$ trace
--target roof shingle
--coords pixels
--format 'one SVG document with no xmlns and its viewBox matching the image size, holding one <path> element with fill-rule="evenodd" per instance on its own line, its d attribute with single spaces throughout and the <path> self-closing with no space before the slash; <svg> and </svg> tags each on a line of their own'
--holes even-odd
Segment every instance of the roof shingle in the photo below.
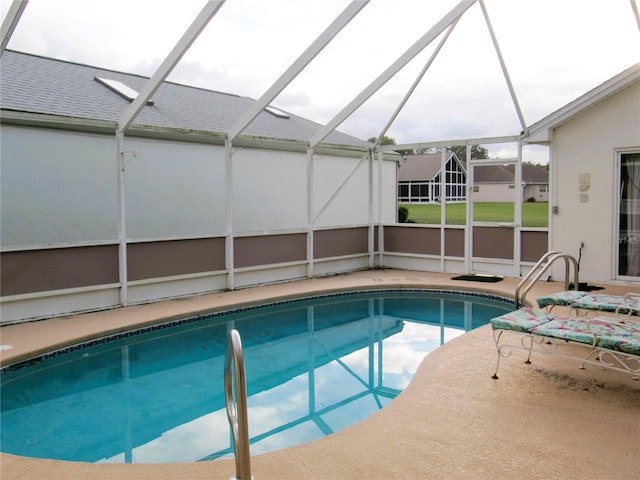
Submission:
<svg viewBox="0 0 640 480">
<path fill-rule="evenodd" d="M 140 91 L 149 79 L 145 77 L 8 50 L 5 51 L 0 59 L 1 82 L 0 87 L 0 106 L 3 110 L 45 114 L 91 120 L 117 121 L 128 106 L 128 101 L 93 79 L 99 77 L 120 81 L 132 89 Z M 152 97 L 154 104 L 145 106 L 135 120 L 133 124 L 153 127 L 217 133 L 226 132 L 256 100 L 249 98 L 164 81 Z M 287 119 L 279 118 L 263 110 L 242 134 L 277 139 L 307 141 L 321 128 L 320 124 L 293 114 Z M 334 130 L 326 139 L 325 143 L 350 146 L 367 147 L 367 142 Z"/>
</svg>

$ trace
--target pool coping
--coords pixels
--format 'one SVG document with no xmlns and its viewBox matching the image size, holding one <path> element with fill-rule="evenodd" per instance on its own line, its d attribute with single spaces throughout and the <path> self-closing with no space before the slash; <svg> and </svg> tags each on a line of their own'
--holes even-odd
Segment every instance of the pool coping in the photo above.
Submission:
<svg viewBox="0 0 640 480">
<path fill-rule="evenodd" d="M 157 323 L 141 325 L 132 325 L 131 328 L 108 334 L 101 332 L 100 336 L 76 343 L 72 343 L 38 355 L 15 359 L 10 364 L 0 365 L 0 376 L 8 371 L 13 371 L 54 357 L 86 348 L 138 335 L 222 317 L 226 315 L 246 312 L 274 306 L 292 305 L 298 302 L 319 300 L 331 298 L 354 296 L 361 294 L 383 293 L 417 293 L 451 295 L 463 295 L 467 297 L 491 300 L 504 303 L 507 307 L 510 301 L 507 297 L 489 293 L 463 290 L 427 288 L 384 287 L 373 289 L 352 289 L 330 293 L 320 293 L 285 299 L 276 300 L 244 306 L 235 306 L 204 313 L 193 316 L 180 316 L 168 321 L 162 319 Z"/>
<path fill-rule="evenodd" d="M 364 421 L 330 436 L 307 444 L 252 457 L 254 478 L 298 478 L 329 479 L 347 476 L 374 478 L 444 478 L 475 478 L 480 470 L 490 476 L 505 476 L 534 466 L 536 449 L 513 452 L 511 459 L 497 458 L 486 451 L 501 430 L 509 431 L 522 420 L 523 410 L 514 400 L 523 396 L 522 388 L 543 388 L 547 394 L 546 402 L 557 401 L 569 392 L 572 397 L 595 387 L 590 376 L 572 369 L 563 362 L 542 360 L 537 364 L 557 372 L 554 378 L 524 369 L 519 362 L 505 361 L 500 381 L 487 381 L 495 361 L 495 350 L 489 329 L 481 327 L 454 340 L 426 356 L 408 388 L 383 409 Z M 453 275 L 397 270 L 369 270 L 352 274 L 271 285 L 55 319 L 1 327 L 2 344 L 13 342 L 14 349 L 0 351 L 1 364 L 6 366 L 49 349 L 54 345 L 68 345 L 108 332 L 123 332 L 134 327 L 152 325 L 196 313 L 209 313 L 233 306 L 249 306 L 263 302 L 350 290 L 397 288 L 460 290 L 510 297 L 520 279 L 509 279 L 496 283 L 451 281 Z M 45 478 L 227 478 L 234 473 L 234 460 L 186 464 L 91 464 L 33 459 L 0 453 L 0 472 L 3 480 Z M 457 416 L 421 420 L 419 412 L 435 398 L 469 410 L 460 400 L 473 393 L 478 390 L 473 406 L 483 411 L 490 405 L 502 411 L 499 425 L 491 429 L 491 438 L 469 435 L 474 429 L 456 428 Z M 626 452 L 609 453 L 606 468 L 576 473 L 594 463 L 587 457 L 602 458 L 602 440 L 597 451 L 584 450 L 582 462 L 559 463 L 547 458 L 540 478 L 567 478 L 571 475 L 584 478 L 630 472 L 618 459 Z M 628 406 L 627 397 L 640 394 L 640 386 L 622 375 L 607 371 L 592 372 L 597 382 L 613 387 L 597 389 L 597 399 L 610 404 L 613 400 L 627 407 L 618 412 L 624 425 L 638 420 L 637 407 Z M 463 444 L 472 457 L 484 451 L 485 460 L 463 461 L 445 452 L 438 459 L 419 445 L 442 451 L 442 442 L 434 442 L 433 431 L 440 431 L 447 441 Z M 563 290 L 558 282 L 545 282 L 534 286 L 529 299 Z M 604 289 L 606 293 L 619 294 L 635 290 L 629 286 L 612 285 Z M 549 438 L 537 440 L 548 449 Z M 476 412 L 470 418 L 482 418 L 484 414 Z M 496 444 L 494 449 L 500 452 L 505 446 Z M 459 377 L 469 382 L 451 381 Z M 575 422 L 575 418 L 566 418 L 567 423 Z M 627 438 L 628 445 L 633 445 L 633 438 Z M 380 446 L 381 431 L 385 439 Z M 555 428 L 562 421 L 555 419 Z M 620 438 L 611 444 L 620 445 Z M 585 408 L 594 408 L 587 402 Z"/>
</svg>

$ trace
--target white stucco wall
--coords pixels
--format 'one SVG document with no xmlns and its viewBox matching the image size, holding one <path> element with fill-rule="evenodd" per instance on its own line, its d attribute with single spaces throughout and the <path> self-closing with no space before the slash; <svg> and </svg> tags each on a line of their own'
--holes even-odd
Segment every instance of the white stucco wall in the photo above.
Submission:
<svg viewBox="0 0 640 480">
<path fill-rule="evenodd" d="M 478 202 L 515 202 L 515 188 L 509 188 L 509 184 L 478 184 L 479 190 L 478 192 L 473 192 L 473 201 Z"/>
<path fill-rule="evenodd" d="M 369 161 L 365 160 L 360 163 L 360 158 L 342 159 L 325 155 L 316 155 L 314 162 L 314 215 L 317 219 L 315 225 L 319 228 L 335 225 L 344 226 L 368 224 L 369 220 Z M 355 173 L 350 176 L 351 172 L 357 167 Z M 345 186 L 340 187 L 346 179 Z"/>
<path fill-rule="evenodd" d="M 275 230 L 302 229 L 307 225 L 307 207 L 306 154 L 300 153 L 250 149 L 241 149 L 233 155 L 233 174 L 234 229 L 235 233 L 257 233 Z"/>
<path fill-rule="evenodd" d="M 224 148 L 192 143 L 183 143 L 125 137 L 125 156 L 128 160 L 125 175 L 126 232 L 129 239 L 139 240 L 177 238 L 224 235 L 226 231 L 225 216 L 225 182 L 224 169 L 225 161 Z M 113 152 L 115 150 L 115 140 L 111 139 Z M 130 158 L 131 152 L 135 152 L 136 157 Z"/>
<path fill-rule="evenodd" d="M 117 171 L 115 159 L 115 141 L 104 136 L 17 127 L 3 125 L 1 129 L 0 166 L 1 190 L 1 243 L 3 248 L 21 245 L 38 245 L 109 241 L 118 240 L 117 216 Z"/>
<path fill-rule="evenodd" d="M 479 191 L 473 193 L 473 199 L 477 202 L 513 202 L 515 199 L 515 188 L 509 188 L 509 184 L 479 184 Z M 528 198 L 533 197 L 537 201 L 543 202 L 548 201 L 548 192 L 540 192 L 540 185 L 535 184 L 523 186 L 523 198 L 521 199 L 524 203 Z"/>
<path fill-rule="evenodd" d="M 613 280 L 615 275 L 614 257 L 617 238 L 615 215 L 617 211 L 618 195 L 616 184 L 618 173 L 618 154 L 621 149 L 640 149 L 640 83 L 636 83 L 575 116 L 568 122 L 556 129 L 552 147 L 552 167 L 556 180 L 553 197 L 550 201 L 559 208 L 559 213 L 551 216 L 552 238 L 552 248 L 578 256 L 580 242 L 584 242 L 580 271 L 581 281 L 596 282 Z M 580 182 L 580 175 L 588 175 L 589 182 Z M 553 273 L 558 279 L 561 275 L 558 269 Z"/>
<path fill-rule="evenodd" d="M 1 187 L 1 243 L 4 248 L 118 241 L 118 206 L 116 145 L 114 136 L 36 129 L 3 125 L 1 129 L 2 140 Z M 127 238 L 135 240 L 151 240 L 223 235 L 226 231 L 225 153 L 221 146 L 125 137 L 125 193 Z M 235 150 L 233 161 L 233 211 L 234 233 L 243 234 L 300 230 L 307 227 L 307 153 L 242 148 Z M 366 225 L 369 221 L 369 161 L 365 160 L 336 195 L 332 197 L 360 159 L 316 154 L 314 161 L 314 210 L 318 216 L 315 228 Z M 384 161 L 383 166 L 383 222 L 395 223 L 395 162 Z M 378 166 L 374 163 L 374 219 L 378 221 Z M 327 209 L 318 214 L 328 201 Z"/>
<path fill-rule="evenodd" d="M 541 192 L 541 185 L 537 184 L 530 185 L 525 185 L 523 192 L 523 201 L 527 201 L 530 198 L 534 198 L 536 202 L 544 202 L 548 201 L 549 197 L 548 188 L 548 184 L 546 187 L 547 191 Z"/>
</svg>

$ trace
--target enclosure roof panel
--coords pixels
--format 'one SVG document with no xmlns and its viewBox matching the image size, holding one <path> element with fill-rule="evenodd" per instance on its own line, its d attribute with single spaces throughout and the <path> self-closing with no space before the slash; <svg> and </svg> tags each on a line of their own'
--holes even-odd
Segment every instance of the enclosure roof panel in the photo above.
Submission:
<svg viewBox="0 0 640 480">
<path fill-rule="evenodd" d="M 7 49 L 0 59 L 2 78 L 0 86 L 0 107 L 4 110 L 92 120 L 116 122 L 131 102 L 95 80 L 96 77 L 116 81 L 135 91 L 140 91 L 149 79 L 142 76 L 13 51 Z M 136 118 L 134 125 L 171 130 L 202 131 L 220 134 L 227 131 L 256 100 L 251 98 L 168 82 L 163 82 L 151 99 L 154 105 L 147 104 Z M 263 111 L 245 130 L 243 134 L 252 136 L 283 140 L 308 141 L 322 126 L 315 122 L 287 112 L 289 119 Z M 369 147 L 368 142 L 334 130 L 325 143 L 358 147 Z"/>
</svg>

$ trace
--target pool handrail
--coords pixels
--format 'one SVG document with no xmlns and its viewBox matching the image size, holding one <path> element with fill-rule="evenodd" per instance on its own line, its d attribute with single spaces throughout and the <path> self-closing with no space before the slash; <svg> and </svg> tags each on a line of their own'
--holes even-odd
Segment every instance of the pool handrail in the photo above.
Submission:
<svg viewBox="0 0 640 480">
<path fill-rule="evenodd" d="M 571 255 L 556 251 L 549 251 L 543 255 L 527 274 L 520 282 L 516 288 L 514 299 L 515 308 L 517 309 L 524 305 L 526 296 L 529 291 L 533 286 L 557 259 L 564 259 L 565 263 L 565 284 L 564 288 L 567 292 L 570 288 L 570 264 L 573 264 L 574 270 L 574 289 L 577 290 L 579 285 L 579 266 L 577 260 Z M 520 291 L 524 286 L 524 289 L 520 295 Z"/>
<path fill-rule="evenodd" d="M 228 332 L 227 350 L 225 358 L 224 376 L 225 398 L 227 414 L 232 434 L 236 469 L 236 477 L 230 477 L 230 480 L 252 480 L 251 470 L 248 426 L 247 403 L 246 380 L 244 358 L 240 335 L 237 330 L 233 329 Z M 236 377 L 232 376 L 232 366 Z M 234 379 L 236 392 L 234 398 Z"/>
</svg>

